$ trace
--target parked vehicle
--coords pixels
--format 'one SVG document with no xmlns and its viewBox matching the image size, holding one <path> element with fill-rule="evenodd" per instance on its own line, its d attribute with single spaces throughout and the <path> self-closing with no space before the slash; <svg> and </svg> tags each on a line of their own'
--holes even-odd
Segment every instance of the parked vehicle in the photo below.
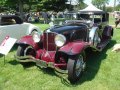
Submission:
<svg viewBox="0 0 120 90">
<path fill-rule="evenodd" d="M 37 34 L 39 33 L 35 33 L 31 36 L 32 35 L 28 35 L 23 37 L 17 42 L 19 46 L 18 47 L 17 52 L 15 57 L 17 61 L 21 62 L 23 64 L 27 62 L 35 62 L 37 66 L 44 68 L 50 67 L 53 68 L 59 72 L 65 73 L 65 71 L 68 75 L 68 80 L 72 83 L 74 83 L 80 79 L 82 74 L 85 69 L 86 65 L 86 49 L 91 48 L 94 50 L 98 51 L 102 51 L 109 42 L 111 39 L 113 35 L 113 29 L 111 26 L 107 25 L 108 19 L 108 14 L 104 12 L 104 13 L 98 12 L 96 13 L 90 14 L 96 16 L 96 18 L 92 18 L 91 16 L 89 17 L 93 19 L 92 20 L 82 19 L 85 17 L 81 17 L 81 19 L 82 20 L 75 20 L 67 21 L 66 20 L 65 25 L 59 26 L 60 25 L 56 25 L 46 30 L 40 35 Z M 83 15 L 88 15 L 86 16 L 90 15 L 87 13 Z"/>
<path fill-rule="evenodd" d="M 40 32 L 40 29 L 37 27 L 29 23 L 26 23 L 22 21 L 22 20 L 19 16 L 13 15 L 0 15 L 0 44 L 2 40 L 7 36 L 9 36 L 13 38 L 19 39 L 23 36 L 33 34 L 35 32 Z"/>
</svg>

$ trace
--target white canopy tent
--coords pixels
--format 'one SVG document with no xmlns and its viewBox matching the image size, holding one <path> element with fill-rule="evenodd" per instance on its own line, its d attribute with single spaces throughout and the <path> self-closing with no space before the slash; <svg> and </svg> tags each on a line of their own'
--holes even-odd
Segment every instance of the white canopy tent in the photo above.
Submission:
<svg viewBox="0 0 120 90">
<path fill-rule="evenodd" d="M 90 4 L 90 5 L 85 8 L 86 9 L 79 10 L 78 14 L 79 13 L 80 13 L 82 17 L 82 13 L 84 18 L 85 16 L 88 17 L 86 16 L 90 17 L 87 15 L 90 15 L 92 17 L 92 21 L 95 22 L 102 21 L 103 17 L 109 17 L 107 13 L 106 15 L 106 12 L 95 7 L 94 5 Z M 100 18 L 96 18 L 95 19 L 96 15 L 100 15 Z M 98 21 L 98 19 L 99 19 L 99 20 Z"/>
<path fill-rule="evenodd" d="M 95 5 L 90 4 L 89 6 L 84 9 L 78 11 L 81 12 L 97 12 L 95 13 L 100 12 L 104 12 L 104 11 L 99 9 L 94 6 Z"/>
</svg>

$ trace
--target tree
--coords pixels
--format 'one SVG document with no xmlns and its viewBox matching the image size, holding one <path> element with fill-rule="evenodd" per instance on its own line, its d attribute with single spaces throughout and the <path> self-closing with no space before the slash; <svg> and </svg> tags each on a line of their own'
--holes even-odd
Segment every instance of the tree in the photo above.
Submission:
<svg viewBox="0 0 120 90">
<path fill-rule="evenodd" d="M 4 0 L 0 0 L 0 12 L 3 12 L 5 8 L 4 7 Z"/>
<path fill-rule="evenodd" d="M 61 11 L 68 7 L 69 6 L 64 3 L 68 0 L 1 0 L 5 2 L 5 5 L 12 9 L 16 9 L 14 10 L 18 11 L 22 13 L 24 9 L 23 6 L 25 4 L 27 4 L 29 7 L 28 11 L 31 10 L 32 5 L 33 6 L 37 8 L 34 9 L 40 10 L 44 10 L 42 9 L 46 10 Z"/>
<path fill-rule="evenodd" d="M 84 0 L 78 0 L 79 4 L 79 7 L 77 8 L 81 9 L 85 8 L 87 6 L 84 2 Z"/>
<path fill-rule="evenodd" d="M 68 0 L 69 8 L 70 12 L 72 10 L 78 11 L 77 10 L 85 8 L 86 5 L 83 1 L 85 0 Z"/>
<path fill-rule="evenodd" d="M 105 10 L 106 4 L 110 3 L 109 2 L 109 0 L 92 0 L 92 3 L 99 8 Z"/>
<path fill-rule="evenodd" d="M 4 6 L 14 10 L 20 12 L 21 16 L 24 14 L 22 14 L 24 10 L 23 6 L 25 5 L 29 6 L 29 8 L 27 7 L 28 12 L 29 11 L 35 9 L 33 10 L 40 11 L 44 10 L 49 11 L 55 11 L 56 12 L 65 10 L 67 8 L 68 9 L 70 5 L 68 5 L 66 4 L 67 0 L 0 0 L 0 2 L 3 1 L 5 3 Z M 83 1 L 85 0 L 78 0 L 79 2 L 79 7 L 83 5 Z M 35 8 L 32 8 L 33 7 Z"/>
<path fill-rule="evenodd" d="M 107 13 L 108 12 L 112 12 L 113 11 L 113 7 L 111 6 L 107 7 L 106 8 Z"/>
<path fill-rule="evenodd" d="M 118 4 L 115 8 L 116 11 L 120 11 L 120 4 Z"/>
<path fill-rule="evenodd" d="M 114 12 L 116 9 L 116 2 L 119 2 L 118 7 L 120 3 L 120 0 L 114 0 Z"/>
<path fill-rule="evenodd" d="M 26 4 L 30 5 L 35 3 L 42 0 L 2 0 L 3 3 L 4 1 L 4 7 L 8 7 L 10 10 L 10 8 L 16 10 L 14 11 L 20 12 L 20 16 L 23 18 L 23 5 Z M 0 0 L 0 2 L 1 2 L 1 1 Z"/>
<path fill-rule="evenodd" d="M 42 10 L 44 9 L 45 10 L 50 11 L 48 10 L 56 11 L 56 12 L 64 10 L 65 8 L 69 8 L 67 7 L 69 6 L 64 3 L 68 0 L 43 0 L 36 6 Z"/>
</svg>

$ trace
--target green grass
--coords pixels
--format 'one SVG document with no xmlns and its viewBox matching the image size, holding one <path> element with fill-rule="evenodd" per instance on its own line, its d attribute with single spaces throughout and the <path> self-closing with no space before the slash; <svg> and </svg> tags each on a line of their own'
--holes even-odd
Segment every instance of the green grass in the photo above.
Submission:
<svg viewBox="0 0 120 90">
<path fill-rule="evenodd" d="M 37 23 L 33 24 L 35 25 L 41 29 L 42 31 L 48 28 L 49 26 L 49 24 L 46 24 Z"/>
<path fill-rule="evenodd" d="M 85 72 L 79 82 L 74 85 L 69 84 L 64 81 L 65 80 L 61 78 L 55 74 L 54 70 L 50 69 L 41 69 L 34 65 L 24 68 L 20 63 L 16 62 L 14 58 L 14 54 L 16 53 L 17 46 L 15 45 L 12 49 L 10 53 L 5 57 L 6 62 L 4 66 L 4 58 L 1 54 L 0 59 L 0 90 L 120 90 L 120 52 L 116 53 L 111 51 L 114 44 L 116 43 L 120 43 L 120 37 L 119 32 L 120 34 L 120 28 L 116 28 L 118 29 L 115 29 L 113 39 L 102 52 L 98 53 L 91 53 L 88 57 L 89 60 L 87 62 L 87 68 Z M 41 27 L 42 30 L 46 29 L 48 26 L 49 25 L 39 24 L 34 24 L 36 25 L 40 27 Z"/>
<path fill-rule="evenodd" d="M 109 23 L 110 25 L 114 25 L 115 24 L 115 20 L 114 16 L 111 15 L 109 18 Z"/>
</svg>

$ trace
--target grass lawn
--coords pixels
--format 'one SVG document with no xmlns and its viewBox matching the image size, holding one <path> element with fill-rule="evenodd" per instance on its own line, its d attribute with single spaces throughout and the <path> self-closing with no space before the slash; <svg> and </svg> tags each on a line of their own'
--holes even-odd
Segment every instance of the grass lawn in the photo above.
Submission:
<svg viewBox="0 0 120 90">
<path fill-rule="evenodd" d="M 41 29 L 42 30 L 44 30 L 48 28 L 49 26 L 49 24 L 43 24 L 39 23 L 41 24 L 38 23 L 33 24 L 35 25 Z"/>
<path fill-rule="evenodd" d="M 114 25 L 115 23 L 115 18 L 111 15 L 109 18 L 109 23 L 110 25 Z"/>
<path fill-rule="evenodd" d="M 0 90 L 120 90 L 120 52 L 116 53 L 111 51 L 114 44 L 116 43 L 120 43 L 120 28 L 116 28 L 118 29 L 115 29 L 113 38 L 112 40 L 102 52 L 98 53 L 91 53 L 88 57 L 89 60 L 87 62 L 87 69 L 83 75 L 80 81 L 74 85 L 69 84 L 64 81 L 65 80 L 59 77 L 55 74 L 54 70 L 50 69 L 41 69 L 34 65 L 24 68 L 20 63 L 16 62 L 14 58 L 14 54 L 16 53 L 17 46 L 14 46 L 11 51 L 5 58 L 6 58 L 6 62 L 4 66 L 4 58 L 1 54 L 0 59 Z M 41 27 L 42 30 L 46 29 L 47 26 L 48 28 L 48 25 L 40 24 L 34 24 L 36 25 L 40 27 Z"/>
</svg>

